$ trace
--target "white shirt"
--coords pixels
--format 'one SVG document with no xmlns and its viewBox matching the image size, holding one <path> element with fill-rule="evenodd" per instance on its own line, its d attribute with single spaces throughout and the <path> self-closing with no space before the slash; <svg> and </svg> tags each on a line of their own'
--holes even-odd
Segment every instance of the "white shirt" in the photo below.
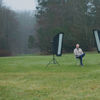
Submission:
<svg viewBox="0 0 100 100">
<path fill-rule="evenodd" d="M 75 56 L 79 56 L 83 54 L 83 52 L 81 48 L 75 48 L 74 51 Z"/>
</svg>

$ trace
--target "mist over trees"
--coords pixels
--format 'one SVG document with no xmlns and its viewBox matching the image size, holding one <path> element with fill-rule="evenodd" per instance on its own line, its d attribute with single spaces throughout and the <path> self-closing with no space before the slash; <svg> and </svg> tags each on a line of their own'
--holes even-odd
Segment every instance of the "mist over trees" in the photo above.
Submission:
<svg viewBox="0 0 100 100">
<path fill-rule="evenodd" d="M 34 49 L 37 47 L 34 47 L 34 46 L 36 42 L 35 43 L 35 36 L 36 36 L 35 32 L 36 34 L 35 29 L 36 19 L 34 15 L 34 12 L 32 11 L 24 11 L 22 12 L 16 12 L 16 18 L 18 22 L 19 26 L 18 24 L 18 28 L 15 38 L 16 42 L 13 46 L 13 54 L 29 54 L 33 53 L 38 49 Z M 34 43 L 32 42 L 31 44 L 30 41 L 31 43 L 30 38 L 31 37 L 33 37 L 34 39 Z M 29 46 L 30 43 L 31 48 Z"/>
<path fill-rule="evenodd" d="M 26 11 L 20 12 L 22 11 L 18 12 L 16 10 L 16 12 L 3 5 L 2 0 L 0 0 L 0 56 L 19 55 L 17 54 L 30 54 L 38 51 L 36 50 L 38 49 L 34 49 L 37 47 L 34 48 L 36 42 L 35 41 L 35 29 L 36 19 L 34 15 L 34 11 Z M 31 38 L 31 42 L 30 40 L 30 36 L 31 37 L 33 37 L 33 38 Z M 34 38 L 34 44 L 32 40 Z M 31 45 L 31 49 L 30 47 Z"/>
<path fill-rule="evenodd" d="M 64 44 L 63 51 L 66 52 L 72 52 L 75 47 L 75 44 L 78 43 L 82 46 L 80 47 L 86 51 L 94 50 L 93 49 L 95 48 L 95 44 L 92 30 L 95 29 L 99 29 L 100 25 L 100 0 L 37 0 L 38 2 L 37 10 L 35 11 L 19 11 L 21 12 L 14 11 L 7 7 L 3 5 L 2 0 L 0 0 L 0 56 L 5 56 L 23 54 L 30 54 L 35 53 L 40 51 L 45 54 L 50 54 L 51 52 L 51 42 L 53 38 L 56 34 L 60 32 L 64 32 Z"/>
<path fill-rule="evenodd" d="M 9 9 L 3 6 L 2 5 L 2 0 L 0 0 L 0 55 L 2 56 L 7 55 L 11 55 L 11 50 L 10 46 L 11 48 L 11 43 L 15 41 L 12 40 L 14 35 L 17 28 L 17 22 L 15 17 L 15 13 Z"/>
<path fill-rule="evenodd" d="M 46 52 L 49 53 L 50 49 L 50 41 L 52 41 L 53 36 L 56 34 L 60 32 L 64 32 L 65 33 L 64 44 L 64 48 L 63 48 L 65 52 L 71 52 L 75 46 L 76 42 L 77 44 L 78 42 L 85 51 L 93 49 L 95 45 L 92 30 L 96 28 L 97 28 L 99 29 L 100 25 L 100 0 L 38 0 L 39 6 L 37 7 L 37 11 L 38 11 L 36 16 L 37 18 L 38 26 L 38 30 L 37 30 L 39 42 L 39 46 L 42 52 Z"/>
</svg>

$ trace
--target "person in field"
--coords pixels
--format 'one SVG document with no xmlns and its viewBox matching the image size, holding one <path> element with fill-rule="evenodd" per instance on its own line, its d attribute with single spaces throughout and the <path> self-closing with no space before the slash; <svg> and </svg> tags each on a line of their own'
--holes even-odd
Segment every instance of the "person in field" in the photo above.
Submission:
<svg viewBox="0 0 100 100">
<path fill-rule="evenodd" d="M 83 53 L 82 49 L 81 49 L 79 44 L 76 44 L 76 48 L 74 50 L 74 54 L 76 58 L 80 60 L 80 65 L 83 66 L 83 58 L 85 55 L 85 53 Z"/>
</svg>

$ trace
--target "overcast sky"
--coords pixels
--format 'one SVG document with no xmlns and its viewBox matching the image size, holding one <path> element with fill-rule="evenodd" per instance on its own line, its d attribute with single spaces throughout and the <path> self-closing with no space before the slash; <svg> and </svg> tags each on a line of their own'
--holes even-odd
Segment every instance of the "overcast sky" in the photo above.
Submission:
<svg viewBox="0 0 100 100">
<path fill-rule="evenodd" d="M 36 1 L 38 0 L 4 0 L 4 4 L 11 8 L 11 9 L 16 10 L 35 10 L 37 3 Z"/>
</svg>

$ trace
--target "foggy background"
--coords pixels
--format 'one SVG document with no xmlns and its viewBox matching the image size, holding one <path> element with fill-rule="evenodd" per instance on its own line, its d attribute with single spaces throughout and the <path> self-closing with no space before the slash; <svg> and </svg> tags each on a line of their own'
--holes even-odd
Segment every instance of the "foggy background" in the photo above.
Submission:
<svg viewBox="0 0 100 100">
<path fill-rule="evenodd" d="M 36 0 L 0 0 L 0 19 L 1 17 L 0 23 L 1 27 L 0 32 L 0 55 L 3 56 L 9 55 L 13 55 L 28 54 L 37 53 L 39 52 L 39 48 L 36 45 L 36 38 L 33 37 L 36 37 L 36 32 L 35 28 L 36 24 L 36 18 L 35 16 L 36 12 L 36 8 L 37 4 Z"/>
<path fill-rule="evenodd" d="M 95 51 L 95 44 L 94 40 L 93 33 L 92 34 L 93 29 L 99 29 L 100 27 L 100 0 L 0 0 L 0 56 L 11 56 L 15 55 L 36 54 L 51 54 L 51 46 L 50 42 L 55 35 L 60 32 L 64 32 L 65 33 L 64 38 L 64 43 L 63 52 L 67 53 L 69 52 L 73 52 L 74 47 L 75 49 L 75 44 L 78 43 L 80 44 L 84 51 Z"/>
</svg>

